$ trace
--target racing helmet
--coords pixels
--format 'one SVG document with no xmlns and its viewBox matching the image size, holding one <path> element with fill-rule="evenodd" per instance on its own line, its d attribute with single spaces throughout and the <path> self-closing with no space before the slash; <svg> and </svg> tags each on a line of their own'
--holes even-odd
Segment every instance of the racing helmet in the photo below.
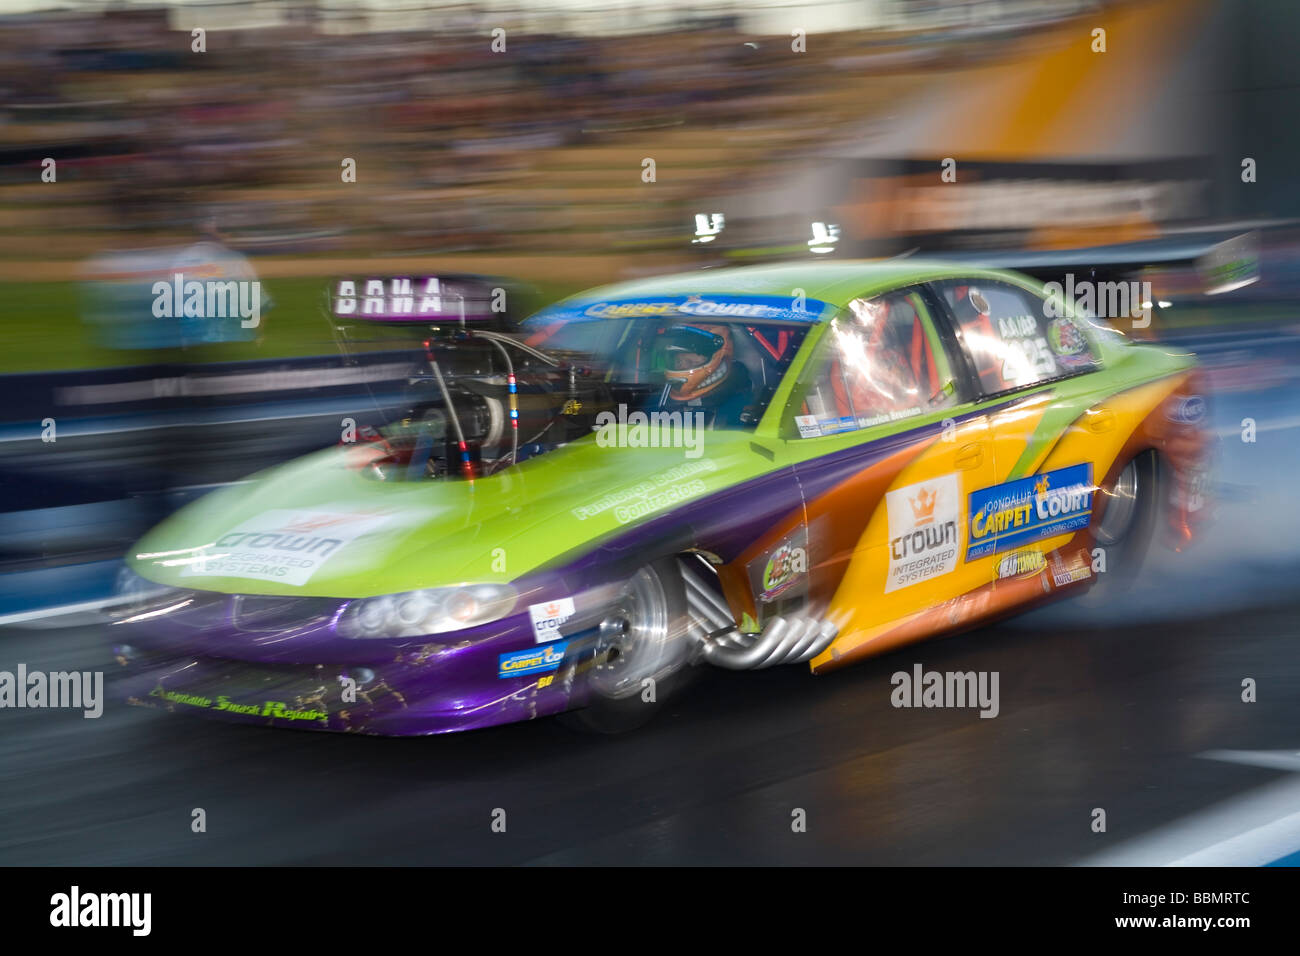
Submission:
<svg viewBox="0 0 1300 956">
<path fill-rule="evenodd" d="M 662 333 L 666 363 L 664 373 L 669 386 L 669 397 L 676 401 L 692 401 L 710 393 L 722 385 L 729 375 L 733 358 L 733 347 L 730 328 L 725 325 L 676 325 Z"/>
</svg>

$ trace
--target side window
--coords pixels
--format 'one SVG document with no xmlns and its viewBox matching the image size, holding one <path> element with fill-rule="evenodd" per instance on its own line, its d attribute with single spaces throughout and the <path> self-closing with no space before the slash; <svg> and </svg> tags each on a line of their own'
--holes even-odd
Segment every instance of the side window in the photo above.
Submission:
<svg viewBox="0 0 1300 956">
<path fill-rule="evenodd" d="M 833 320 L 800 386 L 796 388 L 793 415 L 787 412 L 787 435 L 811 438 L 869 427 L 921 415 L 934 410 L 950 407 L 962 400 L 924 295 L 914 288 L 874 298 L 854 300 L 847 311 Z"/>
<path fill-rule="evenodd" d="M 1004 282 L 980 280 L 950 280 L 936 284 L 960 330 L 963 344 L 978 374 L 981 390 L 987 395 L 1097 368 L 1097 361 L 1088 338 L 1075 322 L 1065 317 L 1050 317 L 1042 299 L 1030 292 Z"/>
</svg>

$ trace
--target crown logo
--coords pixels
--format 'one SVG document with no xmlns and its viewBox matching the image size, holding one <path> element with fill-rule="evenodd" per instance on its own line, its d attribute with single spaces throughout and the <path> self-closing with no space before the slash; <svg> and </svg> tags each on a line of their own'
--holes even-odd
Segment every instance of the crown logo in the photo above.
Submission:
<svg viewBox="0 0 1300 956">
<path fill-rule="evenodd" d="M 927 492 L 923 487 L 916 497 L 909 499 L 917 527 L 929 523 L 933 520 L 935 507 L 937 499 L 937 492 Z"/>
<path fill-rule="evenodd" d="M 1039 495 L 1043 495 L 1048 491 L 1050 483 L 1048 477 L 1044 474 L 1035 485 L 1035 492 Z"/>
</svg>

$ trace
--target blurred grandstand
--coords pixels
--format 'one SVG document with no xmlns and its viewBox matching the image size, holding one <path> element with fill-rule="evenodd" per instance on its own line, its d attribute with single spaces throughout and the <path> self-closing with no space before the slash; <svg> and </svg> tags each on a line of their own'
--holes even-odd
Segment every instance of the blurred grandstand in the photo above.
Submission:
<svg viewBox="0 0 1300 956">
<path fill-rule="evenodd" d="M 895 255 L 913 250 L 1078 248 L 1210 230 L 1266 228 L 1300 214 L 1300 203 L 1277 171 L 1297 135 L 1260 119 L 1300 107 L 1295 65 L 1263 39 L 1300 25 L 1294 5 L 1258 0 L 876 0 L 749 6 L 732 2 L 603 8 L 586 1 L 457 3 L 327 1 L 76 4 L 12 0 L 0 22 L 0 271 L 13 312 L 0 369 L 81 367 L 115 360 L 76 352 L 72 325 L 58 350 L 31 334 L 36 323 L 76 321 L 77 302 L 62 288 L 104 252 L 186 246 L 209 223 L 267 279 L 334 276 L 359 257 L 392 270 L 487 272 L 538 282 L 548 296 L 624 276 L 713 263 L 820 254 Z M 328 349 L 296 325 L 315 300 L 304 287 L 272 289 L 280 308 L 261 347 L 280 355 Z M 1264 173 L 1243 189 L 1241 157 L 1253 156 Z M 961 164 L 955 184 L 938 178 L 945 158 Z M 57 163 L 57 186 L 40 178 L 47 158 Z M 340 181 L 345 158 L 356 160 L 356 182 Z M 194 52 L 194 28 L 206 29 L 205 52 Z M 1094 47 L 1098 28 L 1108 33 L 1105 53 Z M 652 185 L 643 176 L 647 157 L 656 163 Z"/>
<path fill-rule="evenodd" d="M 1086 3 L 996 4 L 1002 30 L 960 25 L 985 4 L 877 3 L 876 28 L 818 34 L 796 55 L 788 27 L 773 37 L 750 32 L 748 25 L 803 24 L 801 7 L 749 18 L 736 14 L 698 16 L 683 8 L 653 33 L 591 35 L 611 18 L 464 7 L 403 12 L 402 19 L 345 5 L 300 3 L 96 8 L 9 16 L 0 30 L 0 259 L 46 260 L 45 275 L 111 245 L 184 242 L 200 217 L 213 216 L 241 249 L 282 253 L 372 251 L 417 255 L 454 252 L 566 253 L 682 250 L 691 237 L 693 216 L 723 193 L 768 187 L 788 160 L 801 162 L 863 137 L 863 124 L 927 85 L 931 72 L 991 56 L 1015 34 Z M 214 23 L 203 54 L 191 52 L 190 26 Z M 338 172 L 344 156 L 358 161 L 358 180 L 343 191 Z M 35 175 L 46 156 L 58 161 L 57 191 Z M 640 176 L 643 157 L 654 157 L 660 171 L 651 195 Z M 507 29 L 507 53 L 491 51 L 491 29 Z"/>
</svg>

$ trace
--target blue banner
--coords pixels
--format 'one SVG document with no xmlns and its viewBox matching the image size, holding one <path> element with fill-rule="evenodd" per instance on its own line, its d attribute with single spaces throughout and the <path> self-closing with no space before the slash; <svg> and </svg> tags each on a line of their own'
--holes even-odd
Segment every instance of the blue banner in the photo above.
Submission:
<svg viewBox="0 0 1300 956">
<path fill-rule="evenodd" d="M 789 296 L 700 294 L 669 296 L 662 295 L 630 296 L 607 300 L 568 300 L 545 309 L 525 322 L 525 327 L 538 328 L 557 321 L 572 322 L 625 318 L 666 317 L 673 319 L 692 318 L 702 322 L 753 322 L 774 321 L 815 323 L 833 310 L 827 303 L 813 299 L 797 299 Z"/>
<path fill-rule="evenodd" d="M 1091 463 L 1085 463 L 1015 480 L 976 491 L 968 495 L 969 540 L 965 560 L 969 561 L 1051 537 L 1084 529 L 1090 522 L 1094 488 Z"/>
</svg>

